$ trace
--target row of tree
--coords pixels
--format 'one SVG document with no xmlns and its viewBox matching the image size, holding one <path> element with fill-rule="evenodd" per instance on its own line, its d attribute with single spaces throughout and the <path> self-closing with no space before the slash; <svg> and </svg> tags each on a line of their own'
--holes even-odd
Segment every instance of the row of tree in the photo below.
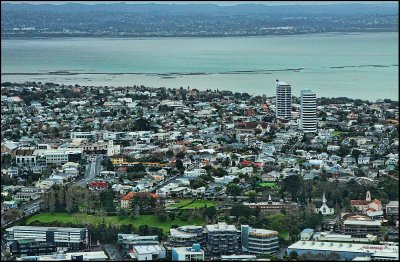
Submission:
<svg viewBox="0 0 400 262">
<path fill-rule="evenodd" d="M 81 208 L 87 212 L 87 213 L 92 212 L 100 211 L 101 210 L 107 212 L 115 212 L 115 207 L 113 201 L 115 196 L 113 191 L 109 189 L 104 190 L 99 193 L 97 192 L 91 192 L 88 188 L 84 188 L 77 185 L 70 185 L 72 186 L 65 187 L 55 186 L 43 195 L 43 201 L 41 205 L 41 209 L 46 211 L 55 212 L 65 212 L 69 213 L 76 212 Z"/>
</svg>

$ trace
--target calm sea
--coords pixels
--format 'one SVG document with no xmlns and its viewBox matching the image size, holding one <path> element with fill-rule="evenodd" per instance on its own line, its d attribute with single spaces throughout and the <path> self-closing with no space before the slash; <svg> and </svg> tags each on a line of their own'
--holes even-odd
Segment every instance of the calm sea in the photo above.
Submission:
<svg viewBox="0 0 400 262">
<path fill-rule="evenodd" d="M 383 98 L 398 100 L 399 79 L 398 74 L 398 33 L 331 33 L 290 36 L 204 38 L 151 38 L 129 39 L 91 38 L 11 39 L 1 39 L 1 65 L 2 81 L 48 81 L 67 84 L 121 86 L 142 85 L 157 87 L 163 86 L 172 88 L 187 87 L 202 89 L 212 89 L 227 90 L 274 96 L 276 78 L 292 85 L 294 95 L 298 96 L 301 89 L 308 88 L 316 92 L 319 97 L 334 97 L 343 96 L 373 100 Z"/>
</svg>

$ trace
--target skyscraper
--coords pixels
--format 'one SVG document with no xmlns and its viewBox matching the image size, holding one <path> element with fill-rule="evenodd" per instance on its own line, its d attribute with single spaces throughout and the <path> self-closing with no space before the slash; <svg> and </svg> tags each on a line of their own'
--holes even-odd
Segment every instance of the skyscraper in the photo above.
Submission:
<svg viewBox="0 0 400 262">
<path fill-rule="evenodd" d="M 276 117 L 279 118 L 287 119 L 291 119 L 292 99 L 291 87 L 289 84 L 276 80 Z"/>
<path fill-rule="evenodd" d="M 301 91 L 301 129 L 302 129 L 304 133 L 312 133 L 317 131 L 316 112 L 316 94 L 310 90 L 306 89 Z"/>
</svg>

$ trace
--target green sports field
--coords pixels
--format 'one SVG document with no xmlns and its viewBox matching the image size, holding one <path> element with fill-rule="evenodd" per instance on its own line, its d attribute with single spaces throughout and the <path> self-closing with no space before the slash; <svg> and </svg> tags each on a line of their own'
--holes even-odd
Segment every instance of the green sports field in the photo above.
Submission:
<svg viewBox="0 0 400 262">
<path fill-rule="evenodd" d="M 278 185 L 274 182 L 262 182 L 258 184 L 259 186 L 264 187 L 269 187 L 273 189 L 277 189 L 278 187 Z"/>
<path fill-rule="evenodd" d="M 183 200 L 182 200 L 178 203 L 170 205 L 169 207 L 174 207 L 182 209 L 189 209 L 200 208 L 204 208 L 205 205 L 207 205 L 207 207 L 215 206 L 215 202 L 210 200 L 200 200 L 196 199 L 193 203 L 189 203 L 192 202 L 192 199 L 185 199 Z"/>
<path fill-rule="evenodd" d="M 183 221 L 181 219 L 177 218 L 173 220 L 168 219 L 164 222 L 160 222 L 157 216 L 153 215 L 141 215 L 138 217 L 132 218 L 128 217 L 124 218 L 120 218 L 117 216 L 104 216 L 88 215 L 84 213 L 76 213 L 72 214 L 62 213 L 56 213 L 52 214 L 48 212 L 46 213 L 41 213 L 28 218 L 26 224 L 28 225 L 34 221 L 37 220 L 43 223 L 50 223 L 56 221 L 64 223 L 70 223 L 80 225 L 85 225 L 89 224 L 94 225 L 100 224 L 104 222 L 105 224 L 120 225 L 126 225 L 131 224 L 135 227 L 139 227 L 141 225 L 146 225 L 155 227 L 159 227 L 163 229 L 164 233 L 168 233 L 169 230 L 172 225 L 203 225 L 204 221 L 201 217 L 195 220 Z"/>
</svg>

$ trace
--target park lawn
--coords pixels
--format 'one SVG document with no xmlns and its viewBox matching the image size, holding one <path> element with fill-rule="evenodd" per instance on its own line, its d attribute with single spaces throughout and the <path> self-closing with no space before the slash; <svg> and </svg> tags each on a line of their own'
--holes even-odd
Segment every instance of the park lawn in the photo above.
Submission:
<svg viewBox="0 0 400 262">
<path fill-rule="evenodd" d="M 270 187 L 272 189 L 277 189 L 278 187 L 276 183 L 274 182 L 262 182 L 258 184 L 259 186 L 264 187 Z"/>
<path fill-rule="evenodd" d="M 210 200 L 202 200 L 196 199 L 193 203 L 189 203 L 193 201 L 192 199 L 185 199 L 183 200 L 182 200 L 178 203 L 170 205 L 169 207 L 174 207 L 182 209 L 189 209 L 200 208 L 204 208 L 205 205 L 207 205 L 207 207 L 215 206 L 215 202 Z"/>
<path fill-rule="evenodd" d="M 186 206 L 182 207 L 182 209 L 189 209 L 200 208 L 204 208 L 206 204 L 208 208 L 209 207 L 215 206 L 215 202 L 210 200 L 195 200 L 194 202 Z"/>
<path fill-rule="evenodd" d="M 89 224 L 94 225 L 98 225 L 104 221 L 105 224 L 120 225 L 126 225 L 131 224 L 136 227 L 143 225 L 162 228 L 165 234 L 168 234 L 169 230 L 172 225 L 177 225 L 181 226 L 186 225 L 204 225 L 204 219 L 200 218 L 190 221 L 184 221 L 179 218 L 172 220 L 168 219 L 164 222 L 160 222 L 156 215 L 141 215 L 138 217 L 133 218 L 129 217 L 121 218 L 117 216 L 104 216 L 104 217 L 92 215 L 88 215 L 84 213 L 75 213 L 71 214 L 63 213 L 56 213 L 52 214 L 48 212 L 46 213 L 41 213 L 28 218 L 26 224 L 28 225 L 34 221 L 37 220 L 43 223 L 50 223 L 56 221 L 64 223 L 69 223 L 81 225 Z"/>
<path fill-rule="evenodd" d="M 170 205 L 169 206 L 169 207 L 173 207 L 180 208 L 184 206 L 190 204 L 188 203 L 192 202 L 192 199 L 186 199 L 182 200 L 178 203 L 177 203 Z"/>
<path fill-rule="evenodd" d="M 333 130 L 332 135 L 337 136 L 335 135 L 339 135 L 343 133 L 344 134 L 348 134 L 349 132 L 335 131 L 334 132 Z"/>
</svg>

